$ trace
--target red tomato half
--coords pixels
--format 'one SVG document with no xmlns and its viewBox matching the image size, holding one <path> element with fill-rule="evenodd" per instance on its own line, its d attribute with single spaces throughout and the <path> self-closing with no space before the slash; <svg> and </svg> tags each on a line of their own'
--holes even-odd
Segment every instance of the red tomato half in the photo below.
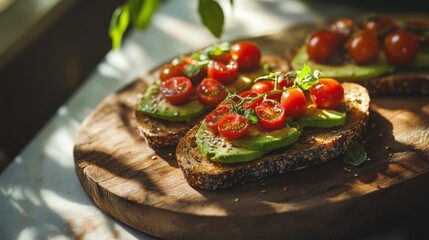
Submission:
<svg viewBox="0 0 429 240">
<path fill-rule="evenodd" d="M 185 75 L 181 69 L 177 66 L 168 64 L 161 67 L 159 75 L 161 81 L 164 81 L 170 78 L 174 77 L 185 76 Z"/>
<path fill-rule="evenodd" d="M 260 64 L 261 55 L 261 51 L 257 45 L 251 42 L 239 42 L 231 46 L 231 54 L 233 58 L 237 60 L 238 66 L 240 70 L 251 70 L 257 68 Z"/>
<path fill-rule="evenodd" d="M 229 114 L 230 110 L 230 107 L 227 105 L 223 105 L 218 107 L 208 114 L 205 119 L 206 126 L 207 126 L 209 130 L 216 134 L 219 132 L 218 129 L 218 125 L 220 118 L 227 114 Z"/>
<path fill-rule="evenodd" d="M 259 105 L 255 107 L 255 112 L 262 127 L 266 129 L 271 131 L 274 130 L 284 127 L 286 121 L 286 117 L 285 110 L 282 105 L 278 102 L 273 100 L 269 99 L 265 100 Z"/>
<path fill-rule="evenodd" d="M 205 78 L 197 87 L 197 95 L 199 100 L 205 105 L 209 107 L 214 107 L 223 101 L 227 95 L 227 91 L 225 87 L 220 82 L 215 79 L 211 78 Z"/>
<path fill-rule="evenodd" d="M 328 109 L 337 109 L 340 105 L 340 104 L 344 102 L 344 90 L 341 84 L 334 79 L 330 78 L 321 78 L 318 84 L 311 86 L 310 91 L 310 96 L 313 102 L 317 108 Z"/>
<path fill-rule="evenodd" d="M 273 80 L 263 80 L 258 82 L 257 82 L 251 87 L 251 91 L 253 91 L 259 94 L 263 94 L 273 90 L 275 86 L 275 84 Z M 277 100 L 279 100 L 281 96 L 281 93 L 278 93 L 274 94 L 267 96 L 267 98 Z"/>
<path fill-rule="evenodd" d="M 310 36 L 306 45 L 306 48 L 309 58 L 310 59 L 316 62 L 323 63 L 328 62 L 329 58 L 333 56 L 334 52 L 341 46 L 341 36 L 333 31 L 323 30 L 318 32 L 314 33 Z"/>
<path fill-rule="evenodd" d="M 252 102 L 253 101 L 245 101 L 243 102 L 243 106 L 244 106 L 248 109 L 253 109 L 262 102 L 262 98 L 260 98 L 256 100 Z M 258 93 L 254 91 L 249 90 L 240 94 L 241 97 L 246 98 L 244 97 L 254 98 L 258 96 L 259 95 Z"/>
<path fill-rule="evenodd" d="M 284 107 L 286 115 L 295 119 L 300 117 L 304 114 L 306 107 L 306 98 L 304 94 L 301 89 L 297 88 L 291 88 L 284 92 L 283 93 L 281 99 L 281 105 Z"/>
<path fill-rule="evenodd" d="M 373 32 L 364 32 L 355 38 L 350 38 L 347 44 L 347 50 L 350 55 L 355 62 L 359 64 L 365 64 L 370 62 L 376 59 L 380 48 L 379 43 L 377 38 Z"/>
<path fill-rule="evenodd" d="M 219 133 L 224 139 L 229 140 L 234 140 L 243 136 L 248 132 L 250 125 L 250 123 L 248 119 L 242 115 L 241 115 L 233 113 L 232 114 L 228 114 L 221 117 L 218 123 L 218 129 Z"/>
<path fill-rule="evenodd" d="M 189 98 L 192 92 L 192 83 L 188 78 L 184 77 L 174 77 L 166 80 L 161 83 L 161 88 L 160 86 L 161 93 L 165 100 L 169 102 L 174 105 L 180 105 L 185 103 Z"/>
<path fill-rule="evenodd" d="M 407 65 L 415 60 L 418 54 L 420 46 L 418 40 L 411 32 L 403 31 L 399 31 L 388 35 L 385 40 L 384 49 L 384 53 L 388 62 L 394 65 L 399 66 Z"/>
<path fill-rule="evenodd" d="M 232 58 L 229 54 L 224 54 L 219 57 L 216 57 L 208 63 L 208 76 L 212 78 L 214 78 L 220 82 L 225 85 L 227 85 L 233 82 L 236 78 L 238 74 L 238 64 L 236 60 Z"/>
</svg>

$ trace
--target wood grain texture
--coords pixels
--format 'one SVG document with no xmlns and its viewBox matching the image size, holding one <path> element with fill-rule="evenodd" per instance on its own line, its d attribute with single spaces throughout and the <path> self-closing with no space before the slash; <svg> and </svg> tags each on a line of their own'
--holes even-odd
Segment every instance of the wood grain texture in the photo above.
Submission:
<svg viewBox="0 0 429 240">
<path fill-rule="evenodd" d="M 205 191 L 189 187 L 176 163 L 174 148 L 158 150 L 150 148 L 139 135 L 133 115 L 133 110 L 137 103 L 137 96 L 153 79 L 149 75 L 134 82 L 122 90 L 107 97 L 83 123 L 75 141 L 74 155 L 76 172 L 87 194 L 102 210 L 120 221 L 146 233 L 163 238 L 172 239 L 264 239 L 340 238 L 354 236 L 368 232 L 396 221 L 401 221 L 420 211 L 428 211 L 429 189 L 427 185 L 429 178 L 429 96 L 376 97 L 372 98 L 370 120 L 364 142 L 370 160 L 360 167 L 352 167 L 344 164 L 340 159 L 318 167 L 291 173 L 246 185 L 218 191 Z M 316 25 L 312 24 L 289 29 L 277 34 L 254 39 L 267 54 L 283 54 L 287 48 L 296 45 Z"/>
</svg>

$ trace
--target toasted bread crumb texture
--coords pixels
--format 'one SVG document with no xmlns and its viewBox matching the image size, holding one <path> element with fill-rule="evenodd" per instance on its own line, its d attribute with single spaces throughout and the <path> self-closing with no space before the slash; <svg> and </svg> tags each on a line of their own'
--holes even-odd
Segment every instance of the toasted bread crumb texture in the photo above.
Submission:
<svg viewBox="0 0 429 240">
<path fill-rule="evenodd" d="M 283 149 L 279 149 L 266 155 L 259 159 L 246 163 L 224 164 L 211 161 L 203 156 L 199 148 L 195 142 L 195 134 L 198 129 L 199 125 L 192 128 L 179 142 L 176 153 L 179 165 L 187 181 L 191 186 L 205 189 L 214 190 L 220 188 L 225 188 L 288 172 L 294 171 L 322 164 L 339 156 L 345 152 L 348 148 L 364 134 L 369 114 L 369 98 L 367 90 L 363 87 L 353 83 L 344 83 L 343 85 L 345 92 L 345 101 L 347 108 L 347 121 L 345 125 L 327 130 L 325 129 L 314 129 L 308 128 L 296 143 Z"/>
</svg>

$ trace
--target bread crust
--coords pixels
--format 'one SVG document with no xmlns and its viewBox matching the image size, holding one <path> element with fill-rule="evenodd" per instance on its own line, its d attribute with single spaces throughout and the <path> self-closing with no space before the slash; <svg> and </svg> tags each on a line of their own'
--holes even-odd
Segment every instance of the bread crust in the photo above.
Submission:
<svg viewBox="0 0 429 240">
<path fill-rule="evenodd" d="M 347 111 L 347 122 L 344 126 L 328 129 L 315 129 L 309 128 L 304 130 L 304 133 L 296 143 L 283 149 L 279 149 L 266 155 L 259 159 L 245 163 L 239 163 L 229 164 L 213 162 L 206 158 L 201 152 L 195 141 L 195 134 L 201 124 L 199 124 L 193 127 L 179 142 L 176 152 L 177 160 L 187 182 L 194 187 L 210 190 L 214 190 L 255 181 L 261 179 L 284 173 L 298 170 L 322 164 L 336 158 L 341 155 L 355 142 L 362 137 L 366 129 L 366 125 L 368 120 L 370 99 L 367 90 L 363 87 L 354 83 L 342 83 L 345 90 L 345 100 Z"/>
</svg>

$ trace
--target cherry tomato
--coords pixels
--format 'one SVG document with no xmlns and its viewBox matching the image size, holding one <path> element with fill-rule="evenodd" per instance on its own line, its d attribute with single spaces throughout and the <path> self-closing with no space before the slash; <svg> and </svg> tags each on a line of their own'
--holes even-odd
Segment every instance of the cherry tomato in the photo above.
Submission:
<svg viewBox="0 0 429 240">
<path fill-rule="evenodd" d="M 217 134 L 219 133 L 218 129 L 218 125 L 220 118 L 227 114 L 229 114 L 230 110 L 230 107 L 227 105 L 223 105 L 219 106 L 207 115 L 205 119 L 206 126 L 207 126 L 209 130 L 215 134 Z"/>
<path fill-rule="evenodd" d="M 381 36 L 379 35 L 384 35 L 388 32 L 394 28 L 394 24 L 393 20 L 387 17 L 383 16 L 379 16 L 365 22 L 363 26 L 363 30 L 366 31 L 372 32 L 376 35 Z"/>
<path fill-rule="evenodd" d="M 227 95 L 227 91 L 225 87 L 220 82 L 215 79 L 211 78 L 206 78 L 197 86 L 197 90 L 196 88 L 198 98 L 203 104 L 209 107 L 214 107 L 223 101 Z"/>
<path fill-rule="evenodd" d="M 232 58 L 229 54 L 224 54 L 219 57 L 215 58 L 209 62 L 208 67 L 208 76 L 212 78 L 214 78 L 220 82 L 225 85 L 227 85 L 233 82 L 236 78 L 238 74 L 238 64 L 236 60 Z"/>
<path fill-rule="evenodd" d="M 420 46 L 423 47 L 429 47 L 429 35 L 427 34 L 429 31 L 429 22 L 427 21 L 421 21 L 415 20 L 413 21 L 408 21 L 406 25 L 406 30 L 411 32 L 418 38 Z"/>
<path fill-rule="evenodd" d="M 252 86 L 250 90 L 255 92 L 258 94 L 263 94 L 273 90 L 275 86 L 273 80 L 263 80 L 257 82 Z M 279 100 L 281 96 L 281 93 L 278 93 L 267 96 L 267 98 L 275 100 Z"/>
<path fill-rule="evenodd" d="M 160 74 L 159 76 L 161 81 L 164 81 L 170 78 L 174 77 L 185 76 L 185 75 L 182 70 L 178 67 L 173 65 L 168 64 L 161 67 L 159 74 Z"/>
<path fill-rule="evenodd" d="M 221 117 L 219 121 L 218 122 L 218 129 L 219 133 L 224 139 L 229 140 L 234 140 L 243 136 L 248 132 L 250 125 L 250 123 L 248 119 L 242 115 L 231 113 L 232 114 L 227 114 Z"/>
<path fill-rule="evenodd" d="M 334 79 L 330 78 L 321 78 L 318 84 L 313 85 L 310 89 L 310 96 L 312 101 L 317 108 L 328 109 L 337 109 L 344 101 L 344 90 L 341 84 Z"/>
<path fill-rule="evenodd" d="M 262 98 L 260 98 L 256 100 L 252 102 L 253 101 L 244 101 L 242 105 L 246 107 L 246 109 L 253 109 L 262 102 Z M 239 95 L 244 98 L 246 97 L 253 98 L 257 97 L 259 95 L 258 93 L 254 91 L 249 90 L 239 94 Z"/>
<path fill-rule="evenodd" d="M 166 80 L 161 83 L 161 88 L 160 86 L 161 93 L 165 100 L 169 102 L 174 105 L 180 105 L 186 102 L 189 98 L 192 92 L 192 83 L 188 78 L 184 77 L 174 77 Z"/>
<path fill-rule="evenodd" d="M 261 55 L 261 51 L 257 45 L 251 42 L 239 42 L 231 46 L 231 48 L 230 52 L 233 58 L 237 60 L 238 66 L 240 70 L 251 70 L 257 68 L 260 64 Z"/>
<path fill-rule="evenodd" d="M 416 59 L 419 49 L 419 42 L 415 36 L 411 32 L 403 31 L 399 31 L 388 35 L 385 40 L 384 47 L 384 53 L 389 63 L 396 66 L 401 66 L 406 65 L 412 62 Z"/>
<path fill-rule="evenodd" d="M 376 59 L 378 55 L 380 47 L 378 40 L 374 33 L 370 32 L 363 32 L 362 34 L 354 38 L 350 38 L 347 43 L 347 51 L 355 62 L 358 64 L 365 64 L 370 62 Z"/>
<path fill-rule="evenodd" d="M 354 24 L 352 20 L 348 18 L 342 18 L 331 24 L 330 29 L 332 31 L 338 33 L 341 37 L 343 41 L 345 40 L 353 33 L 354 29 Z"/>
<path fill-rule="evenodd" d="M 284 127 L 286 121 L 286 117 L 285 110 L 282 105 L 278 102 L 273 100 L 267 99 L 266 99 L 259 105 L 255 107 L 255 112 L 262 127 L 266 129 L 271 131 L 274 130 Z"/>
<path fill-rule="evenodd" d="M 304 114 L 306 107 L 306 98 L 304 94 L 301 89 L 297 88 L 291 88 L 283 92 L 281 99 L 281 105 L 284 107 L 286 115 L 295 119 L 300 117 Z"/>
<path fill-rule="evenodd" d="M 309 58 L 310 59 L 316 62 L 323 63 L 327 62 L 329 59 L 340 46 L 341 40 L 340 35 L 328 30 L 323 30 L 312 34 L 307 41 L 306 48 Z"/>
</svg>

